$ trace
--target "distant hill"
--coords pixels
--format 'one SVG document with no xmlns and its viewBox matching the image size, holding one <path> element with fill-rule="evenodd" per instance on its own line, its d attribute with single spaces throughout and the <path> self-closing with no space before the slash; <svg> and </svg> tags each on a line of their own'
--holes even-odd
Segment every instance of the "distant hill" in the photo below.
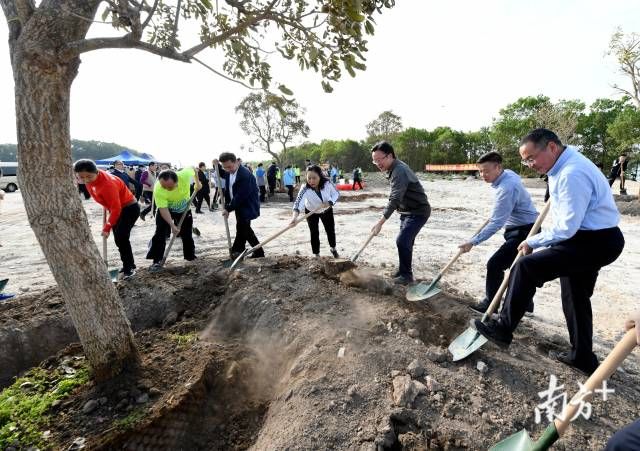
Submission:
<svg viewBox="0 0 640 451">
<path fill-rule="evenodd" d="M 90 141 L 72 140 L 72 159 L 75 160 L 82 158 L 87 158 L 97 160 L 107 158 L 118 154 L 125 150 L 139 157 L 143 153 L 114 143 L 109 143 L 98 141 Z M 0 161 L 16 161 L 17 146 L 14 144 L 0 144 Z"/>
</svg>

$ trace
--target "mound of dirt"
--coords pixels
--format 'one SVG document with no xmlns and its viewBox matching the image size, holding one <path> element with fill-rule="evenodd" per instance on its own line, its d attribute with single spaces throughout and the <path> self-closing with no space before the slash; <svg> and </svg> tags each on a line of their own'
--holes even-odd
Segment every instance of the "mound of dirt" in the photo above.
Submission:
<svg viewBox="0 0 640 451">
<path fill-rule="evenodd" d="M 617 206 L 621 214 L 633 216 L 640 216 L 640 201 L 638 200 L 638 196 L 630 195 L 613 195 Z"/>
<path fill-rule="evenodd" d="M 68 448 L 77 437 L 84 437 L 88 449 L 332 449 L 377 450 L 413 449 L 484 449 L 524 427 L 537 437 L 547 424 L 535 425 L 534 410 L 539 402 L 538 392 L 547 390 L 551 373 L 573 394 L 584 377 L 547 356 L 549 352 L 569 346 L 563 338 L 545 336 L 524 320 L 508 353 L 489 344 L 462 362 L 451 362 L 445 347 L 467 327 L 472 314 L 467 300 L 441 294 L 425 303 L 406 303 L 403 289 L 386 284 L 387 276 L 370 268 L 350 269 L 348 275 L 327 274 L 325 261 L 288 257 L 248 260 L 230 275 L 204 259 L 201 266 L 221 271 L 209 287 L 219 290 L 214 294 L 193 287 L 206 276 L 193 267 L 187 275 L 166 274 L 163 283 L 176 284 L 176 295 L 191 299 L 195 307 L 168 329 L 152 329 L 136 334 L 145 363 L 140 375 L 104 386 L 79 388 L 58 410 L 51 434 L 52 448 Z M 617 392 L 606 401 L 595 398 L 591 421 L 578 420 L 562 439 L 560 449 L 600 449 L 613 432 L 637 416 L 639 378 L 636 370 L 625 364 L 626 371 L 617 373 L 608 385 Z M 87 413 L 82 409 L 90 399 L 99 399 L 99 407 Z M 151 278 L 140 283 L 156 284 Z"/>
</svg>

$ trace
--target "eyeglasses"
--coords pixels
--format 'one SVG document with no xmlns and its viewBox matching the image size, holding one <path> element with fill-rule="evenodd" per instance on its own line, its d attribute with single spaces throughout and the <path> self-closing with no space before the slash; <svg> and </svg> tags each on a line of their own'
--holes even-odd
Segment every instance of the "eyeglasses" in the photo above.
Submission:
<svg viewBox="0 0 640 451">
<path fill-rule="evenodd" d="M 391 154 L 386 154 L 385 156 L 379 159 L 372 159 L 372 161 L 374 164 L 378 164 L 380 163 L 390 155 Z"/>
</svg>

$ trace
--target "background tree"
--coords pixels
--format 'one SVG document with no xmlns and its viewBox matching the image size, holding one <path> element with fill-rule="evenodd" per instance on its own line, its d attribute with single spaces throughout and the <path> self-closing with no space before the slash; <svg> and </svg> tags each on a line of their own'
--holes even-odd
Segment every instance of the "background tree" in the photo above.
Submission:
<svg viewBox="0 0 640 451">
<path fill-rule="evenodd" d="M 317 1 L 287 0 L 222 1 L 212 4 L 210 0 L 178 0 L 175 5 L 158 0 L 149 3 L 145 0 L 42 0 L 38 5 L 32 0 L 0 0 L 9 30 L 8 41 L 14 80 L 18 148 L 19 178 L 28 219 L 59 288 L 96 378 L 107 378 L 138 359 L 132 333 L 117 294 L 91 236 L 87 219 L 73 183 L 69 115 L 71 85 L 77 74 L 82 53 L 111 48 L 137 49 L 182 62 L 197 62 L 225 77 L 267 90 L 271 85 L 270 65 L 263 59 L 264 51 L 277 50 L 283 57 L 297 61 L 301 69 L 311 69 L 321 74 L 324 90 L 331 91 L 331 83 L 339 79 L 343 68 L 353 76 L 356 70 L 365 70 L 366 35 L 374 32 L 374 15 L 394 5 L 394 0 Z M 121 34 L 117 37 L 86 38 L 95 17 L 100 13 L 101 20 L 110 22 Z M 209 67 L 195 56 L 208 48 L 214 48 L 223 56 L 221 68 Z M 197 42 L 183 49 L 179 25 L 187 20 L 193 23 L 187 30 L 198 30 Z M 277 36 L 274 48 L 265 48 L 271 40 L 267 36 Z M 284 85 L 278 85 L 284 95 L 291 93 Z"/>
<path fill-rule="evenodd" d="M 249 93 L 235 109 L 235 112 L 241 114 L 243 118 L 240 123 L 241 128 L 247 135 L 251 137 L 253 143 L 273 157 L 280 167 L 280 157 L 278 152 L 272 150 L 271 146 L 276 141 L 278 126 L 281 119 L 281 114 L 278 108 L 281 108 L 282 98 L 266 93 Z"/>
<path fill-rule="evenodd" d="M 402 131 L 403 127 L 401 121 L 401 117 L 389 110 L 383 112 L 375 119 L 366 125 L 369 142 L 384 140 L 387 141 L 392 141 L 395 136 Z"/>
<path fill-rule="evenodd" d="M 618 152 L 618 144 L 615 139 L 609 133 L 609 127 L 625 109 L 632 106 L 629 97 L 625 97 L 621 99 L 609 99 L 605 98 L 597 99 L 591 104 L 588 114 L 584 114 L 579 118 L 577 131 L 580 136 L 580 143 L 582 146 L 583 153 L 595 163 L 601 164 L 604 171 L 606 172 L 614 157 L 614 153 Z"/>
<path fill-rule="evenodd" d="M 633 32 L 629 34 L 625 35 L 621 29 L 618 29 L 612 36 L 610 41 L 608 54 L 616 58 L 620 72 L 626 76 L 631 86 L 629 89 L 623 88 L 616 84 L 612 86 L 626 96 L 629 96 L 634 102 L 636 107 L 640 109 L 640 34 Z"/>
<path fill-rule="evenodd" d="M 579 120 L 585 109 L 585 104 L 578 100 L 561 100 L 554 105 L 551 101 L 540 104 L 533 114 L 533 118 L 534 126 L 547 128 L 554 131 L 563 143 L 574 143 L 577 138 L 577 129 Z"/>
<path fill-rule="evenodd" d="M 302 117 L 305 111 L 293 100 L 284 102 L 279 111 L 279 119 L 276 123 L 275 137 L 282 146 L 282 153 L 286 155 L 287 149 L 287 145 L 293 141 L 297 137 L 309 137 L 310 129 Z"/>
</svg>

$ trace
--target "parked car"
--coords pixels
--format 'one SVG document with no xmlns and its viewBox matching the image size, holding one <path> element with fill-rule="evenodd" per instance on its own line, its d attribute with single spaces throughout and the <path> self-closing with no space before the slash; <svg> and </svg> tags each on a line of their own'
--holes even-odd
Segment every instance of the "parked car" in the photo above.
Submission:
<svg viewBox="0 0 640 451">
<path fill-rule="evenodd" d="M 0 162 L 0 189 L 1 189 L 7 192 L 14 192 L 18 189 L 17 172 L 18 166 L 17 162 Z"/>
</svg>

